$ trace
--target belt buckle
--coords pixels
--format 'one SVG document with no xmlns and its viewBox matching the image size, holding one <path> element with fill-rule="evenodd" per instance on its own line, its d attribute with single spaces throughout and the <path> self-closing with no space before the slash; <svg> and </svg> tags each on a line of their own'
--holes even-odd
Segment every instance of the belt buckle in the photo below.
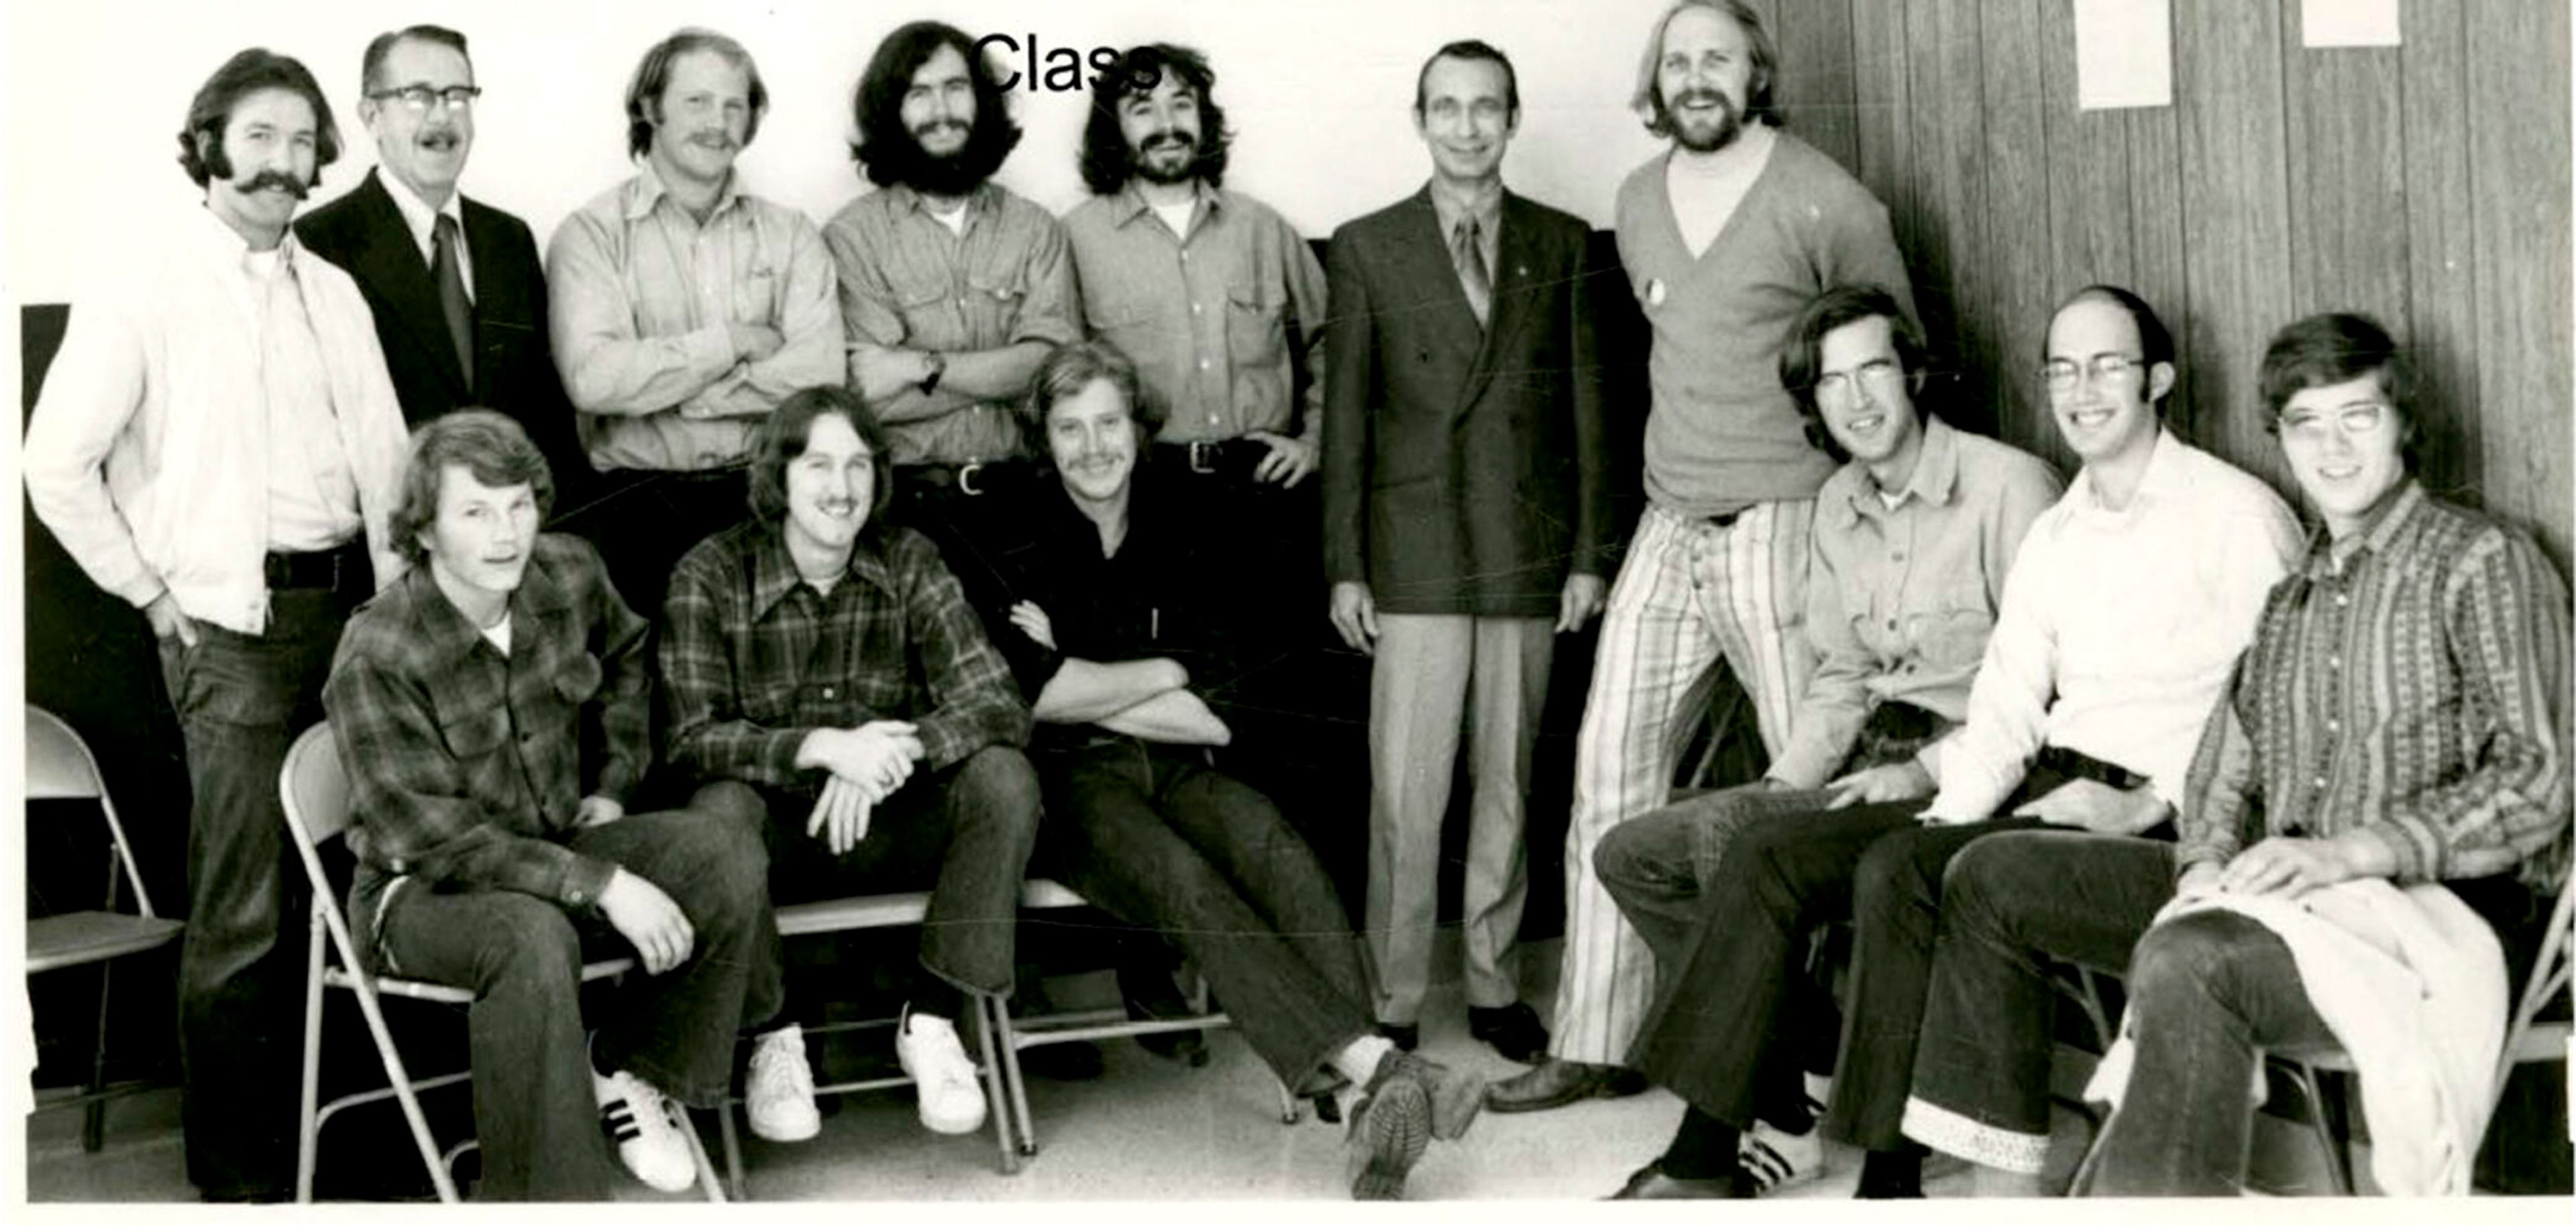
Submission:
<svg viewBox="0 0 2576 1225">
<path fill-rule="evenodd" d="M 955 486 L 963 496 L 980 496 L 984 491 L 976 487 L 974 478 L 984 465 L 979 461 L 970 461 L 958 466 L 955 476 Z"/>
<path fill-rule="evenodd" d="M 1186 442 L 1188 466 L 1192 473 L 1207 475 L 1216 473 L 1215 455 L 1218 443 L 1206 441 Z"/>
</svg>

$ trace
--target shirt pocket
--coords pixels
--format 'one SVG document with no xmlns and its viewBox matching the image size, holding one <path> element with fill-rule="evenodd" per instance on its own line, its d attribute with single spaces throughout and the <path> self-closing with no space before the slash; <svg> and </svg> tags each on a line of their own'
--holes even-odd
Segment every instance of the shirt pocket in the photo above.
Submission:
<svg viewBox="0 0 2576 1225">
<path fill-rule="evenodd" d="M 1273 287 L 1257 282 L 1239 282 L 1227 288 L 1227 343 L 1229 357 L 1238 368 L 1264 368 L 1280 363 L 1285 346 L 1284 299 Z"/>
<path fill-rule="evenodd" d="M 567 658 L 550 677 L 554 694 L 567 705 L 577 709 L 597 694 L 604 680 L 604 670 L 597 656 L 584 652 Z"/>
<path fill-rule="evenodd" d="M 1007 272 L 970 273 L 960 309 L 969 334 L 964 338 L 964 347 L 974 349 L 999 348 L 1009 341 L 1028 295 L 1024 269 Z"/>
<path fill-rule="evenodd" d="M 781 274 L 770 261 L 756 253 L 738 267 L 732 286 L 732 321 L 755 325 L 775 327 L 779 325 L 778 288 Z"/>
<path fill-rule="evenodd" d="M 1907 644 L 1927 667 L 1943 670 L 1978 666 L 1994 626 L 1995 612 L 1982 583 L 1952 583 L 1934 592 L 1931 598 L 1906 616 Z"/>
<path fill-rule="evenodd" d="M 455 759 L 470 772 L 508 742 L 510 730 L 509 712 L 505 705 L 493 705 L 488 707 L 441 710 L 438 715 L 440 736 Z"/>
</svg>

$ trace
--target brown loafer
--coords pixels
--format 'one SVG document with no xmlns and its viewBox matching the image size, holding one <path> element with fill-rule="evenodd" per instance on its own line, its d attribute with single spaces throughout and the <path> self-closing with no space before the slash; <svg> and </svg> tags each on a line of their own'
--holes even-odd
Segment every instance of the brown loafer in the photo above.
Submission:
<svg viewBox="0 0 2576 1225">
<path fill-rule="evenodd" d="M 1597 1097 L 1623 1097 L 1642 1092 L 1648 1085 L 1641 1073 L 1622 1067 L 1551 1058 L 1520 1074 L 1494 1084 L 1486 1091 L 1485 1108 L 1500 1113 L 1531 1112 L 1552 1109 Z"/>
</svg>

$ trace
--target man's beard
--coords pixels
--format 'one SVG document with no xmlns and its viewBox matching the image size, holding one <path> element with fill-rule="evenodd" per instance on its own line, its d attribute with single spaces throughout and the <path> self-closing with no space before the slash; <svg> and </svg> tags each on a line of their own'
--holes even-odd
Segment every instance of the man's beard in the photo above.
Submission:
<svg viewBox="0 0 2576 1225">
<path fill-rule="evenodd" d="M 1719 91 L 1697 91 L 1684 93 L 1683 98 L 1695 98 L 1704 92 L 1714 99 L 1721 113 L 1714 130 L 1703 135 L 1693 135 L 1689 122 L 1681 113 L 1677 104 L 1665 106 L 1666 121 L 1677 143 L 1690 152 L 1703 154 L 1714 153 L 1727 147 L 1742 135 L 1743 127 L 1742 117 L 1732 100 Z"/>
<path fill-rule="evenodd" d="M 987 170 L 973 164 L 978 159 L 974 133 L 970 131 L 965 141 L 953 153 L 933 154 L 921 147 L 917 133 L 914 137 L 914 155 L 906 180 L 918 192 L 933 196 L 954 197 L 967 195 L 980 186 L 988 176 Z"/>
<path fill-rule="evenodd" d="M 1143 147 L 1131 147 L 1129 162 L 1134 175 L 1146 182 L 1166 186 L 1187 183 L 1198 177 L 1203 151 L 1195 139 L 1181 132 L 1169 130 L 1147 136 Z M 1186 154 L 1174 165 L 1162 165 L 1160 160 L 1176 142 Z"/>
</svg>

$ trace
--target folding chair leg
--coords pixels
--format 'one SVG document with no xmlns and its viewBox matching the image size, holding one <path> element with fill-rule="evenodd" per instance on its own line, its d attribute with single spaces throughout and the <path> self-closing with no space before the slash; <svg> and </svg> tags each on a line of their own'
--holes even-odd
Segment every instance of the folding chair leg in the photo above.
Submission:
<svg viewBox="0 0 2576 1225">
<path fill-rule="evenodd" d="M 681 1111 L 682 1133 L 694 1163 L 699 1184 L 703 1189 L 705 1198 L 709 1203 L 722 1204 L 728 1202 L 722 1182 L 712 1164 L 701 1139 L 694 1113 L 684 1106 Z M 718 1107 L 729 1116 L 730 1104 Z"/>
<path fill-rule="evenodd" d="M 1024 1075 L 1019 1060 L 1020 1044 L 1005 1001 L 996 1000 L 993 1015 L 998 1019 L 999 1045 L 1004 1054 L 1004 1066 L 1009 1074 L 1007 1086 L 1020 1156 L 1035 1156 L 1038 1147 L 1028 1101 Z"/>
<path fill-rule="evenodd" d="M 88 1089 L 93 1098 L 85 1107 L 81 1146 L 85 1152 L 96 1153 L 103 1147 L 106 1102 L 97 1096 L 106 1089 L 107 1047 L 110 1014 L 109 1007 L 111 977 L 114 958 L 100 963 L 100 989 L 92 1073 Z"/>
<path fill-rule="evenodd" d="M 2320 1082 L 2313 1069 L 2304 1064 L 2293 1064 L 2294 1078 L 2305 1100 L 2311 1132 L 2319 1141 L 2334 1194 L 2350 1198 L 2354 1193 L 2347 1148 L 2338 1138 Z"/>
<path fill-rule="evenodd" d="M 457 1203 L 460 1198 L 444 1164 L 440 1160 L 431 1134 L 407 1073 L 394 1046 L 371 979 L 358 974 L 355 994 L 378 1051 L 381 1062 L 411 1131 L 420 1157 L 431 1176 L 442 1203 Z"/>
<path fill-rule="evenodd" d="M 748 1200 L 738 1132 L 733 1117 L 733 1104 L 729 1097 L 719 1110 L 720 1136 L 726 1160 L 726 1173 L 728 1189 L 736 1200 Z"/>
<path fill-rule="evenodd" d="M 1001 996 L 973 995 L 977 1007 L 977 1035 L 984 1066 L 988 1113 L 993 1126 L 999 1151 L 1000 1169 L 1006 1175 L 1017 1174 L 1019 1167 L 1019 1153 L 1014 1135 L 1014 1114 L 1007 1108 L 1016 1086 L 1016 1048 L 1007 1041 L 1007 1031 L 993 1020 L 998 1013 L 1007 1019 L 1007 1004 Z"/>
<path fill-rule="evenodd" d="M 324 983 L 322 950 L 324 937 L 320 908 L 313 911 L 310 937 L 311 947 L 307 970 L 297 1169 L 296 1203 L 310 1203 L 318 1154 L 318 1072 Z"/>
</svg>

